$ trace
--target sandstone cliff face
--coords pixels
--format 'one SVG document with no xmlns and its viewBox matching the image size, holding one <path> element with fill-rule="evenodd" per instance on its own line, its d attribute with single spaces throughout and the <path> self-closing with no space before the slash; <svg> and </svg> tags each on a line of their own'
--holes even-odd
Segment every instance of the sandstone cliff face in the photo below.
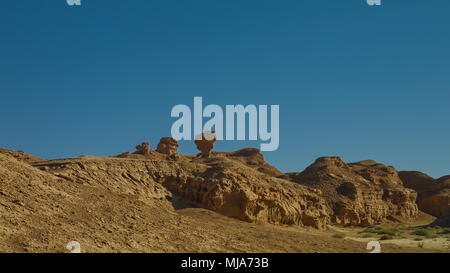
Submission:
<svg viewBox="0 0 450 273">
<path fill-rule="evenodd" d="M 344 163 L 339 157 L 323 157 L 318 159 L 310 166 L 300 173 L 290 173 L 285 177 L 297 183 L 321 190 L 326 201 L 328 209 L 332 222 L 345 225 L 367 225 L 381 223 L 393 217 L 399 217 L 405 219 L 412 219 L 417 217 L 418 211 L 417 206 L 415 202 L 417 195 L 416 191 L 404 188 L 396 170 L 392 167 L 387 166 L 371 161 L 364 161 L 348 164 Z"/>
<path fill-rule="evenodd" d="M 175 193 L 189 198 L 201 206 L 231 217 L 251 222 L 266 222 L 276 224 L 310 226 L 321 229 L 325 228 L 329 221 L 329 217 L 325 209 L 325 203 L 319 191 L 298 185 L 266 175 L 228 159 L 219 157 L 203 163 L 209 167 L 193 176 L 182 177 L 178 176 L 166 179 L 164 183 L 168 189 Z"/>
<path fill-rule="evenodd" d="M 321 229 L 331 222 L 346 225 L 365 225 L 381 223 L 393 217 L 408 219 L 416 217 L 418 211 L 415 201 L 417 195 L 414 191 L 404 188 L 394 168 L 370 161 L 347 164 L 337 157 L 320 158 L 301 173 L 283 174 L 274 167 L 266 163 L 258 149 L 249 148 L 233 152 L 221 153 L 217 152 L 208 158 L 192 156 L 182 156 L 176 161 L 171 160 L 164 154 L 150 150 L 146 156 L 136 154 L 106 159 L 93 157 L 38 163 L 34 165 L 46 170 L 58 177 L 78 183 L 94 185 L 117 190 L 125 194 L 138 194 L 145 200 L 158 195 L 160 199 L 169 200 L 180 207 L 191 206 L 205 208 L 227 216 L 250 222 L 263 222 L 287 225 L 312 226 Z"/>
<path fill-rule="evenodd" d="M 326 210 L 325 202 L 319 190 L 313 189 L 267 175 L 243 164 L 222 154 L 218 154 L 213 158 L 184 157 L 177 161 L 168 160 L 161 154 L 152 152 L 150 157 L 144 158 L 107 158 L 89 157 L 45 162 L 34 165 L 39 168 L 44 169 L 56 176 L 77 183 L 93 185 L 125 194 L 133 194 L 141 197 L 143 201 L 153 198 L 157 198 L 174 202 L 175 206 L 192 206 L 206 208 L 224 215 L 249 222 L 262 222 L 323 228 L 329 223 L 329 216 Z"/>
<path fill-rule="evenodd" d="M 443 215 L 446 211 L 450 209 L 450 176 L 445 176 L 438 179 L 435 179 L 423 173 L 414 171 L 403 171 L 398 173 L 403 181 L 405 187 L 410 188 L 418 192 L 418 196 L 417 203 L 420 210 L 437 217 Z"/>
</svg>

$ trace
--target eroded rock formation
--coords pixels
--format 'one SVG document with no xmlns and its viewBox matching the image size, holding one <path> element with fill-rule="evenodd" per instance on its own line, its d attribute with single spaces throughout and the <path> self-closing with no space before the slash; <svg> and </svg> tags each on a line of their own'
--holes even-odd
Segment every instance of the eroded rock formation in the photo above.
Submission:
<svg viewBox="0 0 450 273">
<path fill-rule="evenodd" d="M 104 158 L 96 157 L 85 157 L 32 163 L 34 166 L 63 180 L 82 185 L 91 186 L 108 191 L 112 189 L 119 194 L 132 195 L 141 200 L 181 200 L 184 207 L 199 207 L 211 210 L 227 216 L 250 222 L 263 222 L 286 225 L 311 226 L 317 228 L 326 228 L 329 223 L 348 225 L 365 225 L 382 223 L 392 218 L 411 219 L 417 216 L 418 210 L 415 202 L 417 195 L 415 191 L 404 188 L 395 168 L 371 161 L 364 161 L 346 164 L 338 157 L 326 157 L 318 159 L 301 173 L 284 174 L 266 162 L 258 149 L 250 148 L 232 152 L 215 152 L 214 157 L 180 156 L 180 160 L 171 160 L 171 156 L 177 155 L 178 142 L 171 138 L 162 138 L 156 151 L 150 150 L 149 144 L 145 142 L 136 147 L 137 151 L 133 154 L 125 153 L 117 157 Z M 203 151 L 209 155 L 214 137 Z"/>
<path fill-rule="evenodd" d="M 326 211 L 325 202 L 319 190 L 312 189 L 283 180 L 271 177 L 223 157 L 219 157 L 207 162 L 208 167 L 203 172 L 192 175 L 168 178 L 164 182 L 168 189 L 179 195 L 187 197 L 201 206 L 231 217 L 251 222 L 259 221 L 277 224 L 308 226 L 324 229 L 329 222 L 329 216 Z"/>
<path fill-rule="evenodd" d="M 318 159 L 310 166 L 300 173 L 293 173 L 287 174 L 287 178 L 300 184 L 321 190 L 327 203 L 328 209 L 332 222 L 345 225 L 367 225 L 381 223 L 392 217 L 400 217 L 404 219 L 411 219 L 416 217 L 418 213 L 417 206 L 415 202 L 417 195 L 415 191 L 404 188 L 396 170 L 392 167 L 383 165 L 370 160 L 347 164 L 342 161 L 339 157 L 323 157 Z"/>
<path fill-rule="evenodd" d="M 201 151 L 201 155 L 204 157 L 209 157 L 209 156 L 211 152 L 214 147 L 214 142 L 218 141 L 217 140 L 216 132 L 212 131 L 213 132 L 208 131 L 206 132 L 201 133 L 203 134 L 195 136 L 195 141 L 194 141 L 196 145 L 198 150 Z"/>
<path fill-rule="evenodd" d="M 403 171 L 398 173 L 405 186 L 418 192 L 418 196 L 417 203 L 420 210 L 437 217 L 440 216 L 450 209 L 450 176 L 445 176 L 438 179 L 435 179 L 423 173 L 415 171 Z"/>
<path fill-rule="evenodd" d="M 142 144 L 136 146 L 136 152 L 135 150 L 134 154 L 138 154 L 142 155 L 147 156 L 151 154 L 151 150 L 150 147 L 149 142 L 142 142 Z"/>
<path fill-rule="evenodd" d="M 313 226 L 322 226 L 328 221 L 324 201 L 318 190 L 310 189 L 285 180 L 275 178 L 262 172 L 256 166 L 246 165 L 253 159 L 246 160 L 240 151 L 238 157 L 218 153 L 212 158 L 201 158 L 194 156 L 184 156 L 178 161 L 168 160 L 166 155 L 151 150 L 150 157 L 135 154 L 125 158 L 93 156 L 32 162 L 20 161 L 8 154 L 0 153 L 0 234 L 0 252 L 46 252 L 60 253 L 66 251 L 65 245 L 70 240 L 81 240 L 82 251 L 90 253 L 99 252 L 160 252 L 165 253 L 222 252 L 366 252 L 366 243 L 332 238 L 328 232 L 306 232 L 300 229 L 244 223 L 199 207 L 210 207 L 236 218 L 263 222 L 295 224 Z M 392 247 L 388 245 L 383 246 L 383 252 L 403 252 L 409 248 Z M 188 207 L 183 205 L 185 200 L 192 202 L 194 208 L 178 209 Z M 174 187 L 173 192 L 169 191 L 168 187 Z"/>
<path fill-rule="evenodd" d="M 250 222 L 264 222 L 278 224 L 309 226 L 322 229 L 327 227 L 330 218 L 326 210 L 325 200 L 321 196 L 320 191 L 267 175 L 253 168 L 241 163 L 238 159 L 229 158 L 222 153 L 213 158 L 199 158 L 194 156 L 178 161 L 165 160 L 164 157 L 158 157 L 157 153 L 151 153 L 150 160 L 144 160 L 113 158 L 100 159 L 96 158 L 87 158 L 68 160 L 57 164 L 53 161 L 48 171 L 76 183 L 97 185 L 96 187 L 112 188 L 125 194 L 139 194 L 146 198 L 150 198 L 160 192 L 162 199 L 172 199 L 181 198 L 190 206 L 205 208 L 227 216 Z M 36 167 L 48 166 L 44 163 Z"/>
<path fill-rule="evenodd" d="M 160 141 L 157 146 L 157 150 L 156 151 L 160 153 L 165 154 L 172 157 L 177 157 L 178 155 L 178 149 L 179 145 L 177 141 L 174 138 L 170 137 L 164 137 L 160 139 Z"/>
</svg>

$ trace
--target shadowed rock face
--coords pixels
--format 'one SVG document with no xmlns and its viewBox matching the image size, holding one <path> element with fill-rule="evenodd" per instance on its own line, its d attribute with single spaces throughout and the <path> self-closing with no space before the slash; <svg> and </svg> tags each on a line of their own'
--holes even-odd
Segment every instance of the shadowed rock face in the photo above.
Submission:
<svg viewBox="0 0 450 273">
<path fill-rule="evenodd" d="M 415 201 L 417 196 L 416 192 L 404 188 L 396 170 L 392 167 L 383 165 L 370 160 L 347 164 L 342 161 L 339 157 L 323 157 L 318 159 L 310 166 L 300 173 L 293 173 L 287 174 L 287 178 L 300 184 L 321 190 L 326 201 L 328 209 L 332 222 L 345 225 L 367 225 L 385 222 L 387 218 L 396 217 L 407 219 L 412 219 L 417 217 L 418 211 Z"/>
<path fill-rule="evenodd" d="M 435 179 L 423 173 L 415 171 L 400 171 L 399 175 L 405 186 L 418 192 L 418 196 L 417 203 L 420 210 L 437 217 L 440 216 L 450 209 L 450 176 L 445 176 L 438 179 Z"/>
<path fill-rule="evenodd" d="M 445 227 L 450 227 L 450 209 L 449 209 L 444 213 L 437 219 L 436 220 L 432 225 L 436 226 Z"/>
</svg>

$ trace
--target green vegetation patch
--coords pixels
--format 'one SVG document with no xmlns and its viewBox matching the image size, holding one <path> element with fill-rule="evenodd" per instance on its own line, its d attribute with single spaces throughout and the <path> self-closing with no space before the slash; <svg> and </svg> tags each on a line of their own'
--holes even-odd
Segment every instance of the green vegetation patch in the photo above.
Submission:
<svg viewBox="0 0 450 273">
<path fill-rule="evenodd" d="M 362 232 L 367 233 L 373 233 L 381 235 L 385 235 L 396 236 L 400 232 L 403 227 L 401 226 L 392 227 L 376 226 L 370 226 L 365 230 Z"/>
<path fill-rule="evenodd" d="M 419 228 L 411 233 L 414 235 L 422 236 L 428 239 L 435 238 L 439 237 L 436 233 L 435 229 L 431 228 Z"/>
<path fill-rule="evenodd" d="M 342 239 L 346 237 L 347 236 L 343 233 L 337 233 L 333 234 L 334 235 L 331 237 L 336 238 Z"/>
</svg>

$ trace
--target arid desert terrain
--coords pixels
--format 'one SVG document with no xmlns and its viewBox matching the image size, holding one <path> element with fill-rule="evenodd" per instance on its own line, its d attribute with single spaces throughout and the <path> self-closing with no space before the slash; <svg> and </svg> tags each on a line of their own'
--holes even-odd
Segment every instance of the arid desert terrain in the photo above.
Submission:
<svg viewBox="0 0 450 273">
<path fill-rule="evenodd" d="M 51 160 L 38 158 L 21 151 L 0 150 L 0 252 L 68 252 L 66 246 L 69 241 L 79 241 L 82 252 L 317 252 L 369 252 L 366 247 L 368 241 L 380 241 L 382 252 L 450 252 L 450 176 L 435 179 L 419 172 L 404 171 L 398 172 L 394 167 L 368 160 L 352 163 L 343 162 L 339 157 L 321 157 L 304 170 L 293 173 L 283 173 L 267 163 L 258 149 L 248 148 L 231 152 L 211 152 L 195 155 L 182 155 L 177 152 L 178 142 L 168 137 L 161 139 L 154 151 L 147 142 L 137 146 L 136 151 L 108 157 L 90 156 Z"/>
</svg>

